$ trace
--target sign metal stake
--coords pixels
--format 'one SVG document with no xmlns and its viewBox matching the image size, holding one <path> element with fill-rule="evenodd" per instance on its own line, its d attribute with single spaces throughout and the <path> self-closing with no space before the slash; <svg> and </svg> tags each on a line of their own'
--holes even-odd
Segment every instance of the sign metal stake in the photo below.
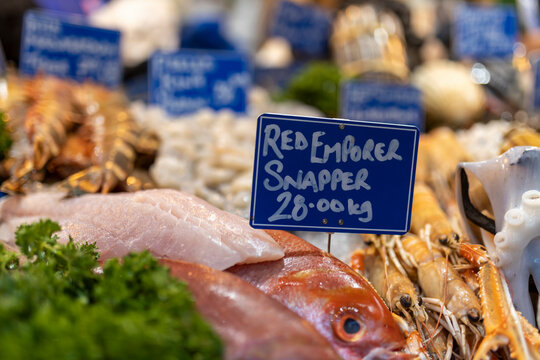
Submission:
<svg viewBox="0 0 540 360">
<path fill-rule="evenodd" d="M 327 245 L 327 252 L 330 253 L 331 253 L 331 238 L 333 233 L 331 232 L 326 233 L 328 234 Z"/>
</svg>

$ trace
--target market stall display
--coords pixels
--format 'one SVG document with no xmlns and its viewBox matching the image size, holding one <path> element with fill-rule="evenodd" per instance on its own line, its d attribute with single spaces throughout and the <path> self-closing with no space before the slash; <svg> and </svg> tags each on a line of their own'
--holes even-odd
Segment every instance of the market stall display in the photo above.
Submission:
<svg viewBox="0 0 540 360">
<path fill-rule="evenodd" d="M 452 350 L 462 354 L 472 354 L 474 347 L 480 343 L 479 333 L 483 330 L 482 325 L 486 319 L 480 304 L 481 298 L 470 291 L 478 291 L 482 288 L 475 280 L 474 272 L 460 270 L 449 275 L 444 275 L 446 266 L 457 266 L 457 269 L 469 267 L 467 260 L 455 254 L 450 257 L 451 265 L 445 265 L 445 250 L 459 243 L 459 239 L 466 239 L 457 211 L 452 189 L 455 169 L 459 162 L 468 161 L 474 158 L 458 143 L 458 138 L 450 129 L 440 128 L 422 137 L 417 172 L 417 181 L 424 181 L 427 185 L 416 184 L 414 204 L 413 202 L 413 225 L 412 230 L 421 236 L 401 239 L 370 240 L 389 250 L 391 254 L 395 252 L 400 255 L 388 256 L 387 260 L 382 261 L 372 250 L 363 250 L 372 253 L 366 256 L 364 269 L 369 269 L 368 276 L 392 310 L 412 320 L 408 328 L 415 328 L 424 343 L 432 336 L 438 323 L 448 332 L 445 336 L 439 329 L 437 338 L 442 338 L 432 343 L 437 348 L 426 348 L 433 353 L 439 352 L 442 359 L 452 348 L 448 339 L 452 338 L 459 350 Z M 232 129 L 234 136 L 241 141 L 231 141 L 234 137 L 224 138 L 229 140 L 226 144 L 228 153 L 239 156 L 238 160 L 230 162 L 230 169 L 240 169 L 245 174 L 244 197 L 244 204 L 248 204 L 252 166 L 249 154 L 254 144 L 254 121 L 247 118 L 233 122 L 233 114 L 224 112 L 218 115 L 217 119 L 213 119 L 210 112 L 195 115 L 196 122 L 191 123 L 188 119 L 175 123 L 165 123 L 166 119 L 153 124 L 151 120 L 141 114 L 159 113 L 159 110 L 146 109 L 137 104 L 131 110 L 140 117 L 138 126 L 148 126 L 158 132 L 158 136 L 164 145 L 168 136 L 170 141 L 182 139 L 176 146 L 180 148 L 175 156 L 184 156 L 190 153 L 199 156 L 192 158 L 190 167 L 199 168 L 211 158 L 215 160 L 216 148 L 223 139 L 219 136 Z M 42 217 L 51 217 L 61 221 L 73 235 L 90 236 L 90 240 L 96 241 L 107 249 L 112 238 L 99 241 L 99 234 L 89 228 L 86 218 L 94 218 L 101 228 L 106 220 L 116 223 L 108 212 L 103 212 L 105 201 L 99 200 L 100 205 L 94 215 L 83 213 L 78 217 L 58 218 L 53 215 L 65 207 L 68 214 L 73 212 L 68 208 L 72 202 L 77 209 L 84 202 L 86 211 L 91 211 L 92 198 L 87 196 L 79 199 L 61 200 L 62 194 L 52 196 L 38 194 L 27 197 L 21 202 L 15 198 L 10 198 L 3 203 L 3 238 L 8 239 L 18 224 Z M 517 131 L 495 123 L 491 127 L 499 129 L 500 147 L 502 147 L 505 138 L 513 138 L 515 144 L 523 145 L 534 140 L 534 136 L 510 136 Z M 441 311 L 444 297 L 451 293 L 431 293 L 424 281 L 431 281 L 438 276 L 440 281 L 436 281 L 437 285 L 450 282 L 445 291 L 457 291 L 454 300 L 448 300 L 445 310 Z M 221 260 L 222 256 L 215 252 L 215 245 L 209 245 L 205 251 L 199 244 L 194 250 L 205 256 L 197 258 L 190 255 L 181 259 L 207 264 L 211 259 L 209 249 Z M 399 278 L 410 276 L 417 271 L 418 275 L 412 276 L 414 282 L 409 284 L 409 290 L 394 290 L 393 295 L 384 291 L 385 286 L 390 292 L 389 281 L 393 283 L 397 280 L 401 287 L 408 285 Z M 119 208 L 129 211 L 126 200 L 128 195 L 117 195 L 110 200 L 118 202 Z M 213 135 L 195 138 L 192 129 L 212 129 Z M 228 177 L 218 178 L 217 183 L 226 184 L 232 179 L 239 179 L 238 174 L 234 173 Z M 132 250 L 153 249 L 147 245 L 144 245 L 145 231 L 140 236 L 143 245 L 127 248 Z M 149 203 L 142 200 L 147 196 L 135 195 L 134 204 L 154 204 L 153 200 Z M 183 182 L 179 187 L 187 191 L 196 193 L 195 187 L 190 186 L 188 182 Z M 171 247 L 167 246 L 167 253 L 157 250 L 152 251 L 155 255 L 171 257 Z M 239 249 L 243 252 L 250 246 L 258 247 L 248 238 Z M 120 232 L 114 237 L 116 242 L 126 234 L 125 228 L 118 224 Z M 461 131 L 459 138 L 466 144 L 468 138 L 474 138 L 465 131 Z M 132 216 L 121 216 L 134 221 L 134 229 L 142 223 Z M 473 308 L 463 307 L 465 297 L 472 302 Z M 278 287 L 279 291 L 273 295 L 278 298 L 285 295 L 283 288 Z M 195 226 L 194 231 L 198 234 L 202 221 L 194 221 Z M 189 241 L 185 228 L 181 225 L 184 241 Z M 417 280 L 423 292 L 417 293 L 414 285 Z M 425 331 L 422 326 L 418 326 L 418 320 L 431 330 Z M 201 176 L 199 172 L 199 177 L 209 181 L 212 177 L 207 175 Z M 517 332 L 527 329 L 526 325 L 519 325 Z M 193 141 L 193 150 L 188 151 L 186 146 Z M 203 148 L 207 148 L 207 156 L 200 156 Z M 218 201 L 214 204 L 224 208 L 225 203 Z M 226 268 L 231 265 L 214 265 L 218 268 Z M 192 176 L 192 171 L 184 170 L 185 175 Z M 136 211 L 140 216 L 147 217 L 145 212 Z M 120 247 L 116 245 L 109 249 L 113 252 Z M 358 253 L 353 256 L 353 261 L 358 262 Z M 439 207 L 439 203 L 446 204 L 444 210 Z M 132 237 L 125 237 L 128 242 L 134 241 Z M 156 205 L 159 210 L 167 210 L 160 205 Z M 67 240 L 65 231 L 60 237 Z M 479 146 L 469 139 L 471 146 Z M 227 198 L 228 193 L 224 191 L 222 197 Z M 396 247 L 402 247 L 401 252 L 396 251 Z M 105 250 L 104 258 L 110 257 Z M 13 205 L 18 201 L 22 207 Z M 455 324 L 464 323 L 465 328 Z M 342 358 L 348 356 L 340 351 Z M 283 248 L 288 243 L 279 243 Z M 444 314 L 444 318 L 438 318 L 439 314 Z M 153 175 L 158 179 L 166 177 Z M 360 347 L 362 353 L 367 349 Z M 124 250 L 116 255 L 125 254 Z M 38 204 L 50 204 L 49 207 Z M 235 234 L 231 239 L 238 239 Z M 427 261 L 432 257 L 437 260 Z M 206 195 L 202 191 L 198 195 Z M 213 225 L 207 229 L 212 231 Z M 443 287 L 436 291 L 444 291 Z M 172 131 L 176 126 L 177 132 Z M 264 97 L 261 92 L 259 98 Z M 441 251 L 436 249 L 442 246 Z M 101 221 L 99 216 L 104 216 Z M 254 94 L 254 100 L 258 97 Z M 218 235 L 219 239 L 224 235 Z M 396 265 L 393 261 L 399 261 Z M 507 305 L 512 309 L 512 305 Z"/>
<path fill-rule="evenodd" d="M 249 2 L 115 0 L 88 15 L 91 25 L 121 31 L 125 88 L 108 88 L 66 73 L 64 79 L 47 75 L 46 65 L 32 77 L 0 68 L 0 126 L 0 287 L 2 326 L 10 335 L 0 340 L 0 358 L 36 358 L 32 348 L 43 347 L 43 353 L 61 359 L 77 356 L 74 349 L 92 348 L 98 358 L 148 357 L 234 359 L 540 359 L 540 243 L 538 229 L 538 183 L 540 78 L 534 52 L 534 10 L 524 18 L 523 5 L 428 0 L 338 1 L 289 0 Z M 409 233 L 402 235 L 340 233 L 332 236 L 326 233 L 256 230 L 249 226 L 257 118 L 262 113 L 358 118 L 343 113 L 352 95 L 346 91 L 352 83 L 364 85 L 381 113 L 404 114 L 412 98 L 422 134 L 419 139 Z M 245 107 L 203 108 L 201 99 L 223 100 L 237 96 L 240 83 Z M 220 63 L 224 58 L 243 58 L 242 72 Z M 22 51 L 25 60 L 54 62 L 53 55 L 41 52 L 39 60 Z M 149 69 L 168 58 L 157 83 Z M 55 15 L 48 14 L 43 37 L 55 29 Z M 82 74 L 93 66 L 88 59 L 72 64 Z M 178 109 L 181 116 L 167 114 L 164 103 Z M 219 45 L 203 38 L 219 33 Z M 173 52 L 170 57 L 154 55 L 157 49 Z M 137 93 L 137 99 L 151 99 L 131 102 L 126 93 Z M 357 101 L 362 111 L 374 105 Z M 260 84 L 252 72 L 266 77 Z M 407 123 L 405 114 L 393 122 Z M 39 330 L 42 338 L 27 335 Z"/>
</svg>

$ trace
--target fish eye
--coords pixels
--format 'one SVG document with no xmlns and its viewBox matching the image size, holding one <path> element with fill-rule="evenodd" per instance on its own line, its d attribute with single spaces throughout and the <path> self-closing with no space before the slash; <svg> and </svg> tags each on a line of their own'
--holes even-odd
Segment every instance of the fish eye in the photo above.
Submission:
<svg viewBox="0 0 540 360">
<path fill-rule="evenodd" d="M 348 317 L 347 317 L 344 322 L 343 327 L 346 333 L 352 335 L 353 335 L 359 332 L 361 328 L 360 329 L 360 325 L 355 319 Z"/>
<path fill-rule="evenodd" d="M 356 310 L 352 309 L 342 309 L 335 318 L 333 324 L 332 324 L 335 335 L 340 339 L 347 342 L 354 342 L 358 340 L 363 336 L 364 332 L 364 328 L 362 325 L 362 321 L 359 316 Z"/>
</svg>

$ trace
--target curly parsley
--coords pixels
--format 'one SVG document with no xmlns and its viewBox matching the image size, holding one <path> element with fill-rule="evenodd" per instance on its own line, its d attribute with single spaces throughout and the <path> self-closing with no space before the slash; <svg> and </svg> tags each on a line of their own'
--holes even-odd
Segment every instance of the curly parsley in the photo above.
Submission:
<svg viewBox="0 0 540 360">
<path fill-rule="evenodd" d="M 60 230 L 59 224 L 46 220 L 30 225 L 23 225 L 16 231 L 16 242 L 23 256 L 0 247 L 0 358 L 13 360 L 24 359 L 109 359 L 218 359 L 222 357 L 222 345 L 216 334 L 195 310 L 194 303 L 186 285 L 170 276 L 167 268 L 160 266 L 148 252 L 127 255 L 122 261 L 116 259 L 110 260 L 103 266 L 103 275 L 96 272 L 98 255 L 94 244 L 79 245 L 71 241 L 65 245 L 59 244 L 53 233 Z"/>
</svg>

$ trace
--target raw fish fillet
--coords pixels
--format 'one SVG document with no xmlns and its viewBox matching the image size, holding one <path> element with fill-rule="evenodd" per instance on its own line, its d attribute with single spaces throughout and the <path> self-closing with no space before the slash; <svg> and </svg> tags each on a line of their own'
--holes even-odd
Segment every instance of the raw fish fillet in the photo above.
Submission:
<svg viewBox="0 0 540 360">
<path fill-rule="evenodd" d="M 0 240 L 14 242 L 14 232 L 20 224 L 32 222 L 42 218 L 48 218 L 60 223 L 63 231 L 59 233 L 60 241 L 66 242 L 69 234 L 77 242 L 96 242 L 102 260 L 123 256 L 132 251 L 148 250 L 157 257 L 200 263 L 219 270 L 225 269 L 235 264 L 254 263 L 282 258 L 284 253 L 278 244 L 267 234 L 263 231 L 252 229 L 245 219 L 218 209 L 198 198 L 178 191 L 162 189 L 119 194 L 92 194 L 64 200 L 62 194 L 50 193 L 38 193 L 20 197 L 9 197 L 0 204 Z"/>
</svg>

